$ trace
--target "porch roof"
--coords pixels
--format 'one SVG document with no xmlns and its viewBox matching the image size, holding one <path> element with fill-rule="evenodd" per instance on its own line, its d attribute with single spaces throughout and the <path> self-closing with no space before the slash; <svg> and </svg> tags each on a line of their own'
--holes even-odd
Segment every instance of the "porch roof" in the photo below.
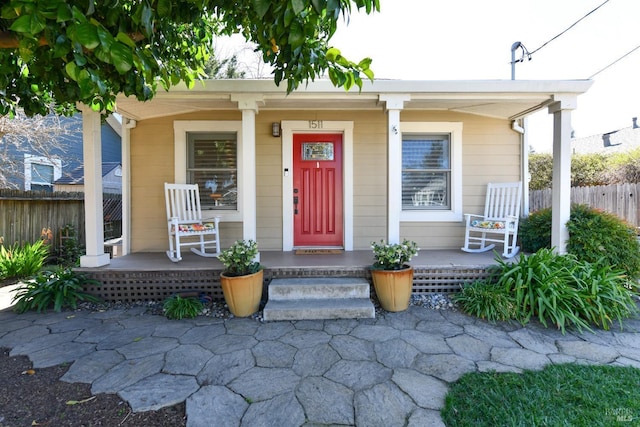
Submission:
<svg viewBox="0 0 640 427">
<path fill-rule="evenodd" d="M 587 91 L 593 82 L 589 80 L 535 81 L 511 80 L 463 81 L 427 81 L 377 80 L 373 83 L 365 82 L 361 92 L 356 88 L 349 91 L 334 87 L 328 80 L 320 80 L 304 85 L 290 94 L 286 93 L 286 85 L 276 86 L 273 80 L 207 80 L 197 84 L 190 91 L 183 83 L 167 91 L 159 91 L 153 100 L 142 103 L 134 98 L 121 96 L 117 101 L 118 112 L 129 119 L 142 120 L 201 111 L 224 110 L 237 110 L 242 99 L 251 98 L 259 110 L 384 110 L 387 104 L 380 98 L 384 95 L 402 95 L 407 99 L 402 107 L 406 110 L 438 110 L 459 112 L 503 119 L 517 119 L 544 108 L 554 102 L 567 97 L 574 97 Z"/>
</svg>

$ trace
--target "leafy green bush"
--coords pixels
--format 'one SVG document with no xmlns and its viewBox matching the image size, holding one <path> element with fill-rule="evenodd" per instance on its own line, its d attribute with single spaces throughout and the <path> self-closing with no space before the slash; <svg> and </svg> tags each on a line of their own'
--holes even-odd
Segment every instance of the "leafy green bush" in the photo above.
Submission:
<svg viewBox="0 0 640 427">
<path fill-rule="evenodd" d="M 56 269 L 39 273 L 25 284 L 17 289 L 12 302 L 16 302 L 15 311 L 22 313 L 29 310 L 35 310 L 40 312 L 52 306 L 57 313 L 64 307 L 76 308 L 78 301 L 100 302 L 99 298 L 87 293 L 83 289 L 83 284 L 99 284 L 97 280 L 89 279 L 84 275 L 76 273 L 67 268 L 56 268 Z"/>
<path fill-rule="evenodd" d="M 635 229 L 615 215 L 594 209 L 584 205 L 573 205 L 571 213 L 571 219 L 567 225 L 570 236 L 567 246 L 567 252 L 576 255 L 578 259 L 590 262 L 597 262 L 603 259 L 609 265 L 617 269 L 621 269 L 632 278 L 637 278 L 640 274 L 640 248 L 637 241 Z"/>
<path fill-rule="evenodd" d="M 23 245 L 15 244 L 8 249 L 0 244 L 0 278 L 15 278 L 31 276 L 38 272 L 42 267 L 48 256 L 49 252 L 49 247 L 45 245 L 41 239 L 32 244 L 26 243 Z"/>
<path fill-rule="evenodd" d="M 622 153 L 611 155 L 605 155 L 600 153 L 584 154 L 574 154 L 571 158 L 571 182 L 573 187 L 582 186 L 592 186 L 631 182 L 640 182 L 640 149 L 627 153 Z M 553 158 L 550 153 L 534 153 L 529 156 L 529 169 L 531 177 L 528 188 L 532 191 L 551 188 L 552 184 Z"/>
<path fill-rule="evenodd" d="M 59 253 L 57 261 L 58 264 L 67 267 L 76 267 L 80 265 L 80 258 L 84 251 L 83 247 L 78 240 L 76 228 L 72 225 L 68 224 L 61 229 L 62 239 L 60 243 Z"/>
<path fill-rule="evenodd" d="M 196 298 L 190 297 L 183 298 L 178 295 L 173 295 L 165 300 L 163 307 L 167 318 L 172 319 L 194 318 L 203 310 L 204 306 L 202 302 Z"/>
<path fill-rule="evenodd" d="M 516 308 L 515 301 L 512 295 L 503 287 L 498 286 L 493 282 L 489 280 L 480 280 L 469 284 L 465 285 L 460 293 L 454 295 L 453 301 L 460 305 L 465 312 L 474 316 L 491 321 L 501 321 L 510 320 L 516 318 Z"/>
<path fill-rule="evenodd" d="M 635 304 L 625 276 L 619 271 L 615 271 L 605 263 L 591 263 L 578 260 L 574 255 L 558 255 L 550 249 L 542 249 L 529 256 L 523 255 L 517 262 L 508 262 L 497 257 L 499 271 L 496 284 L 514 297 L 516 308 L 516 319 L 525 324 L 533 317 L 537 317 L 542 324 L 546 326 L 548 320 L 564 333 L 566 326 L 571 325 L 580 329 L 590 329 L 591 323 L 608 330 L 614 319 L 620 321 L 636 312 L 637 308 Z"/>
<path fill-rule="evenodd" d="M 605 174 L 607 171 L 608 158 L 606 155 L 599 153 L 592 153 L 590 154 L 574 154 L 571 158 L 571 183 L 572 187 L 587 186 L 593 186 L 604 185 L 608 183 L 605 178 Z"/>
<path fill-rule="evenodd" d="M 636 149 L 631 151 L 612 154 L 609 159 L 608 171 L 606 174 L 606 182 L 611 183 L 635 183 L 640 182 L 640 149 Z"/>
<path fill-rule="evenodd" d="M 531 178 L 529 182 L 529 190 L 541 190 L 551 187 L 552 179 L 552 173 L 553 159 L 551 154 L 547 153 L 534 153 L 529 156 L 529 170 Z"/>
<path fill-rule="evenodd" d="M 551 208 L 546 208 L 532 213 L 527 217 L 520 220 L 518 233 L 521 247 L 524 252 L 533 253 L 543 248 L 551 248 L 551 225 L 552 215 Z"/>
<path fill-rule="evenodd" d="M 567 243 L 567 251 L 576 256 L 580 261 L 598 262 L 602 259 L 613 268 L 622 270 L 631 278 L 637 278 L 640 274 L 640 248 L 637 241 L 635 230 L 624 221 L 612 214 L 597 210 L 584 205 L 572 205 L 571 210 L 571 216 L 567 225 L 569 232 L 569 239 Z M 551 248 L 551 228 L 552 214 L 551 209 L 547 208 L 533 213 L 521 221 L 519 231 L 520 241 L 523 251 L 531 253 L 535 252 L 542 248 Z"/>
</svg>

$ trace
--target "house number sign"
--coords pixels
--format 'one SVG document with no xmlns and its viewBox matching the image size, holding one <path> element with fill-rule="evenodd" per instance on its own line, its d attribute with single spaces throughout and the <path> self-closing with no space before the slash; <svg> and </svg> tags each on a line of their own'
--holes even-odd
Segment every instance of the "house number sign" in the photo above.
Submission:
<svg viewBox="0 0 640 427">
<path fill-rule="evenodd" d="M 310 120 L 308 121 L 309 127 L 309 129 L 322 129 L 323 127 L 323 121 L 321 120 Z"/>
<path fill-rule="evenodd" d="M 303 151 L 302 156 L 303 160 L 323 161 L 330 161 L 334 160 L 334 154 L 333 143 L 329 142 L 308 142 L 302 144 L 302 149 Z"/>
</svg>

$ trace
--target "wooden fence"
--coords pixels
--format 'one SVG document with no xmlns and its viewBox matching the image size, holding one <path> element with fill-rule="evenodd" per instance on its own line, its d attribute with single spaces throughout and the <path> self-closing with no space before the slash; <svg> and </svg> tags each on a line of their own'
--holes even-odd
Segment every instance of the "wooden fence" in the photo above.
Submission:
<svg viewBox="0 0 640 427">
<path fill-rule="evenodd" d="M 79 242 L 84 242 L 85 231 L 84 212 L 84 193 L 58 193 L 12 190 L 0 189 L 0 236 L 3 240 L 5 245 L 11 245 L 17 242 L 34 242 L 41 237 L 43 230 L 51 230 L 52 247 L 57 249 L 60 245 L 60 230 L 69 224 L 75 229 Z"/>
<path fill-rule="evenodd" d="M 638 212 L 639 205 L 637 200 L 640 196 L 640 183 L 628 183 L 624 184 L 617 184 L 606 186 L 580 187 L 573 187 L 571 190 L 571 204 L 582 204 L 614 214 L 636 227 L 640 227 L 640 216 Z M 552 196 L 551 189 L 537 190 L 530 192 L 530 211 L 533 212 L 544 208 L 551 207 L 552 201 Z"/>
</svg>

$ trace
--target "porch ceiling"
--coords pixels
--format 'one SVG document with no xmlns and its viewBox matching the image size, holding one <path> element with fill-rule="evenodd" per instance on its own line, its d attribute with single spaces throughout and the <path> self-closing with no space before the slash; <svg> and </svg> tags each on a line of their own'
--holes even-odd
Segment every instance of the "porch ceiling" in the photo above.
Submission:
<svg viewBox="0 0 640 427">
<path fill-rule="evenodd" d="M 238 110 L 237 97 L 247 97 L 256 101 L 257 108 L 262 111 L 275 110 L 385 110 L 385 103 L 380 101 L 380 95 L 408 95 L 410 100 L 404 102 L 404 110 L 440 110 L 461 112 L 497 118 L 510 119 L 521 117 L 544 107 L 556 100 L 567 96 L 574 97 L 586 91 L 593 83 L 588 80 L 554 81 L 407 81 L 384 80 L 364 84 L 362 91 L 352 90 L 348 92 L 334 87 L 327 81 L 312 82 L 287 96 L 285 87 L 278 87 L 270 80 L 207 80 L 190 90 L 182 86 L 159 92 L 153 100 L 144 103 L 124 96 L 118 98 L 118 112 L 126 117 L 138 120 L 163 117 L 200 111 Z"/>
</svg>

